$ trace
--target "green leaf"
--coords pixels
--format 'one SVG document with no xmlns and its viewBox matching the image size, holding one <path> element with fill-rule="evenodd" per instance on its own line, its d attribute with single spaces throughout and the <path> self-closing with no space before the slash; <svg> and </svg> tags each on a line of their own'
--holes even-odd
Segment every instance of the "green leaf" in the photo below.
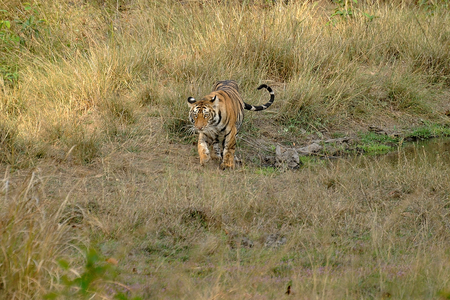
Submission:
<svg viewBox="0 0 450 300">
<path fill-rule="evenodd" d="M 65 270 L 68 270 L 69 268 L 69 264 L 66 260 L 60 259 L 58 262 L 59 266 Z"/>
<path fill-rule="evenodd" d="M 119 293 L 115 295 L 114 298 L 114 299 L 123 300 L 128 300 L 128 298 L 125 294 L 121 293 Z"/>
<path fill-rule="evenodd" d="M 20 42 L 20 37 L 16 35 L 12 35 L 10 38 L 11 41 L 18 43 Z"/>
<path fill-rule="evenodd" d="M 5 21 L 0 21 L 0 27 L 1 29 L 2 25 L 4 25 L 9 29 L 11 26 L 10 21 L 9 21 L 3 20 Z"/>
<path fill-rule="evenodd" d="M 24 9 L 28 11 L 28 9 L 29 11 L 32 7 L 31 3 L 27 2 L 25 2 L 24 4 L 23 2 L 24 8 Z"/>
<path fill-rule="evenodd" d="M 54 293 L 56 292 L 52 292 L 50 293 L 49 293 L 43 296 L 45 297 L 42 298 L 47 299 L 56 299 L 58 298 L 58 294 Z"/>
<path fill-rule="evenodd" d="M 135 297 L 131 298 L 131 299 L 126 296 L 126 294 L 119 292 L 121 293 L 116 294 L 114 297 L 114 299 L 123 300 L 142 300 L 142 298 L 137 296 L 138 297 Z"/>
</svg>

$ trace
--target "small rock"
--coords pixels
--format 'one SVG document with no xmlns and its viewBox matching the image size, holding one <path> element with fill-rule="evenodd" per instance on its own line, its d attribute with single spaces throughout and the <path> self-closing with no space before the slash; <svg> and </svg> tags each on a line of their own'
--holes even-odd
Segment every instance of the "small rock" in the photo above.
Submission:
<svg viewBox="0 0 450 300">
<path fill-rule="evenodd" d="M 342 137 L 344 138 L 330 139 L 326 140 L 325 143 L 332 143 L 339 144 L 346 143 L 351 139 L 348 137 Z"/>
<path fill-rule="evenodd" d="M 393 132 L 389 133 L 389 136 L 393 138 L 399 138 L 403 135 L 402 134 L 401 132 Z"/>
<path fill-rule="evenodd" d="M 226 234 L 228 235 L 228 244 L 233 248 L 240 247 L 251 248 L 254 246 L 254 242 L 245 236 L 243 236 L 240 234 L 236 232 L 227 232 L 226 230 Z"/>
<path fill-rule="evenodd" d="M 265 156 L 264 158 L 263 156 L 262 166 L 265 167 L 271 167 L 275 166 L 276 161 L 275 156 Z"/>
<path fill-rule="evenodd" d="M 252 248 L 254 245 L 253 241 L 246 237 L 242 237 L 240 243 L 241 247 L 250 248 Z"/>
<path fill-rule="evenodd" d="M 283 167 L 285 166 L 289 168 L 294 169 L 298 168 L 300 164 L 299 154 L 298 153 L 295 149 L 291 148 L 287 148 L 277 145 L 276 149 L 275 166 L 278 167 Z"/>
<path fill-rule="evenodd" d="M 312 143 L 312 144 L 305 147 L 299 148 L 296 149 L 299 154 L 303 156 L 308 155 L 312 155 L 310 154 L 316 153 L 322 149 L 323 147 L 316 143 Z"/>
<path fill-rule="evenodd" d="M 387 132 L 383 129 L 376 126 L 372 126 L 372 125 L 367 129 L 371 132 L 374 132 L 381 135 L 387 135 Z"/>
<path fill-rule="evenodd" d="M 265 247 L 274 248 L 276 248 L 286 244 L 287 240 L 287 238 L 280 235 L 281 234 L 275 233 L 277 234 L 270 234 L 268 235 L 264 244 Z"/>
</svg>

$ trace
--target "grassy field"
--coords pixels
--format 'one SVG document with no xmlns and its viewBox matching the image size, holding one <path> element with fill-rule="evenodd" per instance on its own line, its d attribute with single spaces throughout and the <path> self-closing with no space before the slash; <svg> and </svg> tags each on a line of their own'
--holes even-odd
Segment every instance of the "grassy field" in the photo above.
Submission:
<svg viewBox="0 0 450 300">
<path fill-rule="evenodd" d="M 0 243 L 0 299 L 400 299 L 450 299 L 450 187 L 449 154 L 445 147 L 437 158 L 418 147 L 414 155 L 403 154 L 404 137 L 425 138 L 450 135 L 450 2 L 444 1 L 291 1 L 287 4 L 258 1 L 32 1 L 0 0 Z M 188 108 L 186 97 L 209 93 L 216 80 L 237 79 L 246 102 L 257 105 L 267 102 L 267 94 L 255 90 L 261 82 L 272 86 L 276 94 L 274 105 L 267 111 L 257 113 L 247 112 L 237 151 L 244 163 L 235 170 L 220 171 L 214 162 L 200 168 L 193 135 L 187 134 Z M 309 145 L 310 141 L 349 136 L 366 153 L 383 143 L 396 150 L 390 157 L 364 157 L 356 159 L 307 159 L 299 170 L 281 170 L 263 165 L 264 158 L 274 154 L 276 145 Z M 369 125 L 401 133 L 401 138 L 368 132 Z"/>
</svg>

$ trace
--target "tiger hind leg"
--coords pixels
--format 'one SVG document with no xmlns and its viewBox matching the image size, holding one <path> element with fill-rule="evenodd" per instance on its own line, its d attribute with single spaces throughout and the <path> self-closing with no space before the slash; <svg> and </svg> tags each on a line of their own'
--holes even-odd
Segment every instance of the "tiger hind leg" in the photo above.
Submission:
<svg viewBox="0 0 450 300">
<path fill-rule="evenodd" d="M 236 135 L 237 131 L 235 127 L 234 126 L 229 134 L 225 137 L 224 141 L 223 158 L 222 162 L 220 166 L 222 170 L 229 168 L 234 169 L 235 166 L 234 157 L 236 145 Z"/>
<path fill-rule="evenodd" d="M 218 139 L 214 140 L 211 151 L 211 158 L 215 160 L 222 160 L 222 152 Z"/>
</svg>

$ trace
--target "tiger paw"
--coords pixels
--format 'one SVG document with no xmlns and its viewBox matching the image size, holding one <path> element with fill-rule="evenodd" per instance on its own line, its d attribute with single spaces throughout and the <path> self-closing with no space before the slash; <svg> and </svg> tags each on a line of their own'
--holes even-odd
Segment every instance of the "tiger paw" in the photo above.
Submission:
<svg viewBox="0 0 450 300">
<path fill-rule="evenodd" d="M 234 161 L 230 162 L 232 163 L 228 162 L 229 163 L 223 162 L 221 163 L 220 168 L 223 170 L 228 169 L 226 168 L 234 169 L 235 165 L 234 166 Z"/>
<path fill-rule="evenodd" d="M 213 152 L 211 154 L 211 159 L 213 160 L 217 160 L 221 161 L 223 159 L 221 158 L 223 157 L 219 156 Z"/>
<path fill-rule="evenodd" d="M 200 156 L 200 163 L 203 167 L 210 159 L 210 156 L 208 155 L 202 155 L 204 156 Z"/>
<path fill-rule="evenodd" d="M 200 163 L 202 166 L 210 160 L 210 153 L 206 145 L 206 148 L 203 144 L 199 143 L 198 151 L 200 159 Z"/>
</svg>

